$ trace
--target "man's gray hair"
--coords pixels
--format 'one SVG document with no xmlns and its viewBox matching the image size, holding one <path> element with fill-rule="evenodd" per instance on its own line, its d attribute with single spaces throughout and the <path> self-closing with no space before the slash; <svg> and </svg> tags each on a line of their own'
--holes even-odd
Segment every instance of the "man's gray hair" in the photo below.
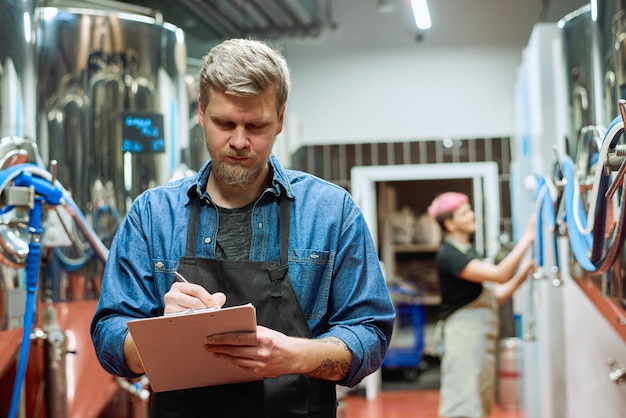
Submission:
<svg viewBox="0 0 626 418">
<path fill-rule="evenodd" d="M 246 39 L 229 39 L 212 48 L 204 58 L 199 80 L 200 94 L 200 101 L 205 108 L 208 102 L 210 87 L 232 95 L 245 97 L 258 95 L 272 86 L 276 87 L 277 103 L 277 110 L 282 109 L 288 98 L 290 82 L 290 72 L 285 58 L 275 49 L 268 44 L 262 41 Z"/>
</svg>

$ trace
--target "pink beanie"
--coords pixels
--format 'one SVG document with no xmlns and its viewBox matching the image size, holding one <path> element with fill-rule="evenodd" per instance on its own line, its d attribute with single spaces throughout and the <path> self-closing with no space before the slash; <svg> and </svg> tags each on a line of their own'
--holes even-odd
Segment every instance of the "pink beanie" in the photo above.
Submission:
<svg viewBox="0 0 626 418">
<path fill-rule="evenodd" d="M 442 214 L 448 212 L 452 212 L 458 208 L 463 204 L 468 202 L 469 200 L 468 196 L 462 193 L 452 192 L 447 192 L 437 196 L 430 205 L 427 210 L 430 217 L 435 219 Z"/>
</svg>

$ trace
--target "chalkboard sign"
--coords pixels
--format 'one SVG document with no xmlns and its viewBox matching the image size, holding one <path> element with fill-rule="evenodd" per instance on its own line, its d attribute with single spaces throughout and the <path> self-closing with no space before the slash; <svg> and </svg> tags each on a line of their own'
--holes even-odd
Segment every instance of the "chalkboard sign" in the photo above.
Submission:
<svg viewBox="0 0 626 418">
<path fill-rule="evenodd" d="M 122 149 L 123 152 L 137 153 L 161 153 L 165 152 L 165 142 L 163 130 L 164 124 L 163 115 L 158 113 L 136 112 L 123 112 L 122 117 L 122 136 L 123 134 Z"/>
</svg>

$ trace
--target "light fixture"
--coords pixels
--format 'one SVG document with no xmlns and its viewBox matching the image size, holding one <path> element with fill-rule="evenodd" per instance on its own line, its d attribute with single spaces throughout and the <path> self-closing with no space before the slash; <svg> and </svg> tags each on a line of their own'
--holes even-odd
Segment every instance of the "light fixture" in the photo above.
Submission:
<svg viewBox="0 0 626 418">
<path fill-rule="evenodd" d="M 428 6 L 426 0 L 411 0 L 411 4 L 415 20 L 417 27 L 421 30 L 428 30 L 431 26 L 431 21 L 429 13 Z"/>
</svg>

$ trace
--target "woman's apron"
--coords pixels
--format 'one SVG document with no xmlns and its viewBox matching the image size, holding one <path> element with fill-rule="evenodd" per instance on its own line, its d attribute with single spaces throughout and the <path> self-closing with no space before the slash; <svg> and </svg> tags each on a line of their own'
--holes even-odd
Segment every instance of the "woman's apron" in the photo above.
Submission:
<svg viewBox="0 0 626 418">
<path fill-rule="evenodd" d="M 496 340 L 499 328 L 498 306 L 492 283 L 484 283 L 482 292 L 476 300 L 461 308 L 444 320 L 443 330 L 444 352 L 441 364 L 440 416 L 451 417 L 486 417 L 490 415 L 494 399 L 495 361 Z"/>
<path fill-rule="evenodd" d="M 225 307 L 251 303 L 255 306 L 258 324 L 276 330 L 293 337 L 313 338 L 287 273 L 288 269 L 288 255 L 290 207 L 288 198 L 281 198 L 280 211 L 280 262 L 219 260 L 195 256 L 200 207 L 200 201 L 195 199 L 191 206 L 185 256 L 180 259 L 178 271 L 191 282 L 202 285 L 209 293 L 222 292 L 226 295 Z M 232 418 L 243 417 L 264 417 L 268 418 L 289 417 L 336 417 L 336 386 L 334 382 L 322 380 L 297 374 L 290 374 L 254 382 L 154 393 L 151 408 L 151 417 L 157 418 L 224 417 Z"/>
</svg>

